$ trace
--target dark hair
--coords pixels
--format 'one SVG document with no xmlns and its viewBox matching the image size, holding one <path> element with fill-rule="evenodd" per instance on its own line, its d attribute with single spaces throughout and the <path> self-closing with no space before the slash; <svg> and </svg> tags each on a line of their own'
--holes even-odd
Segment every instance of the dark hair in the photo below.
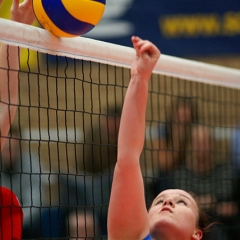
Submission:
<svg viewBox="0 0 240 240">
<path fill-rule="evenodd" d="M 198 120 L 198 113 L 197 102 L 193 99 L 189 97 L 179 97 L 177 100 L 175 107 L 175 110 L 179 108 L 179 106 L 183 105 L 185 106 L 189 106 L 191 110 L 191 114 L 192 120 L 193 122 L 197 122 Z"/>
<path fill-rule="evenodd" d="M 217 222 L 203 210 L 198 200 L 198 197 L 193 193 L 189 193 L 194 199 L 197 205 L 198 209 L 198 220 L 197 225 L 198 229 L 202 231 L 202 236 L 201 240 L 211 240 L 212 238 L 213 227 L 218 224 L 220 224 L 221 223 Z"/>
<path fill-rule="evenodd" d="M 112 104 L 114 105 L 110 105 L 106 107 L 105 112 L 105 113 L 107 116 L 111 116 L 120 117 L 122 113 L 122 106 L 121 106 L 117 104 Z"/>
<path fill-rule="evenodd" d="M 181 140 L 181 144 L 179 150 L 179 154 L 178 158 L 181 160 L 185 159 L 186 148 L 186 144 L 184 143 L 188 142 L 189 134 L 189 129 L 192 123 L 194 123 L 198 122 L 197 102 L 192 99 L 193 98 L 183 96 L 182 97 L 178 97 L 170 106 L 168 116 L 166 120 L 165 130 L 166 134 L 165 136 L 166 138 L 166 143 L 168 148 L 172 148 L 173 144 L 175 138 L 173 130 L 174 121 L 173 116 L 180 107 L 181 106 L 185 107 L 184 108 L 188 107 L 190 109 L 191 115 L 191 123 L 188 123 L 184 126 L 186 127 L 185 132 L 185 139 L 179 139 L 180 142 Z"/>
<path fill-rule="evenodd" d="M 9 132 L 9 136 L 10 136 L 13 137 L 11 136 L 19 137 L 20 136 L 20 132 L 18 127 L 13 125 L 11 125 Z"/>
<path fill-rule="evenodd" d="M 195 101 L 189 97 L 178 97 L 174 104 L 173 102 L 170 107 L 171 110 L 168 115 L 167 120 L 167 125 L 166 134 L 167 138 L 171 138 L 173 119 L 173 113 L 177 111 L 178 110 L 180 106 L 187 106 L 189 107 L 191 111 L 191 116 L 193 124 L 194 123 L 198 122 L 198 115 L 197 102 Z"/>
<path fill-rule="evenodd" d="M 201 240 L 210 240 L 211 238 L 211 236 L 212 228 L 215 223 L 210 221 L 210 216 L 208 216 L 198 205 L 199 210 L 198 211 L 198 221 L 197 228 L 198 226 L 199 230 L 201 230 L 203 235 Z"/>
<path fill-rule="evenodd" d="M 105 120 L 109 121 L 113 120 L 117 120 L 121 117 L 122 107 L 116 104 L 112 104 L 107 106 L 106 107 L 101 114 L 102 117 L 104 117 L 104 121 L 96 122 L 96 124 L 88 129 L 85 134 L 85 140 L 81 147 L 82 148 L 80 153 L 79 162 L 79 171 L 85 171 L 92 174 L 102 173 L 104 171 L 111 171 L 117 160 L 117 141 L 119 124 L 115 124 L 115 139 L 110 141 L 109 140 L 110 135 L 109 134 L 109 129 L 107 129 L 102 132 L 101 125 L 102 122 L 105 124 Z"/>
</svg>

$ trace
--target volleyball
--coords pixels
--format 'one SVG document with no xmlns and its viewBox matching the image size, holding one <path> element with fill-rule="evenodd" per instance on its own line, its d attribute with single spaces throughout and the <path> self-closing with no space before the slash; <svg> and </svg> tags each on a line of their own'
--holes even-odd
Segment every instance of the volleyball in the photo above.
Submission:
<svg viewBox="0 0 240 240">
<path fill-rule="evenodd" d="M 101 19 L 105 9 L 106 0 L 33 0 L 33 7 L 35 15 L 42 27 L 48 30 L 58 37 L 73 37 L 80 36 L 87 33 L 91 30 L 98 24 Z"/>
</svg>

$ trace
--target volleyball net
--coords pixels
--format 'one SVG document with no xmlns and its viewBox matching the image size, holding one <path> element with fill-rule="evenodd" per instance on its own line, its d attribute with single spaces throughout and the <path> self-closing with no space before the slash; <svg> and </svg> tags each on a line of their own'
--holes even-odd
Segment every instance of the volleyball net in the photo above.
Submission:
<svg viewBox="0 0 240 240">
<path fill-rule="evenodd" d="M 129 71 L 135 53 L 132 48 L 112 44 L 81 37 L 67 39 L 56 37 L 43 29 L 6 20 L 0 18 L 0 42 L 6 44 L 22 48 L 21 59 L 21 67 L 19 71 L 19 86 L 18 109 L 5 147 L 1 155 L 1 171 L 0 184 L 13 190 L 18 197 L 24 212 L 23 239 L 66 239 L 80 237 L 88 239 L 107 239 L 106 220 L 113 170 L 117 155 L 117 136 L 123 101 L 130 77 Z M 144 149 L 141 158 L 141 163 L 146 191 L 147 206 L 158 192 L 169 187 L 183 188 L 202 197 L 203 208 L 208 210 L 215 217 L 224 221 L 224 230 L 229 229 L 234 235 L 239 224 L 238 209 L 228 217 L 217 211 L 219 204 L 234 202 L 237 209 L 239 201 L 235 187 L 238 182 L 237 153 L 236 141 L 238 130 L 240 99 L 240 70 L 162 55 L 151 77 L 146 118 L 146 136 Z M 181 121 L 180 111 L 176 120 L 176 106 L 180 108 L 191 106 L 190 118 L 186 107 Z M 170 164 L 172 157 L 181 159 L 175 164 Z M 7 160 L 11 162 L 10 167 L 5 165 Z M 200 130 L 208 130 L 208 136 Z M 204 135 L 204 141 L 200 140 Z"/>
</svg>

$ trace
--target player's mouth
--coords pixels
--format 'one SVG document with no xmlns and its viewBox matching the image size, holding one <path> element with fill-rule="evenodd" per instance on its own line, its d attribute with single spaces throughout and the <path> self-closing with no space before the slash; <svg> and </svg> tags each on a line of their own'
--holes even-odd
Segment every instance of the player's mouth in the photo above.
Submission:
<svg viewBox="0 0 240 240">
<path fill-rule="evenodd" d="M 172 212 L 171 208 L 167 207 L 163 207 L 160 212 L 168 211 L 168 212 L 172 213 Z"/>
</svg>

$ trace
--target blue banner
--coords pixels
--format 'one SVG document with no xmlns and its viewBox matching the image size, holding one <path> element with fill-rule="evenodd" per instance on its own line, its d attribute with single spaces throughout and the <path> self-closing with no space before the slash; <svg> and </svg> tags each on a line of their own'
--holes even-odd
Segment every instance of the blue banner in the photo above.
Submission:
<svg viewBox="0 0 240 240">
<path fill-rule="evenodd" d="M 161 50 L 165 54 L 183 57 L 225 54 L 240 54 L 240 0 L 160 0 L 123 0 L 115 1 L 107 0 L 106 10 L 102 19 L 98 26 L 85 36 L 101 40 L 126 46 L 132 46 L 130 39 L 132 35 L 136 35 L 154 42 Z"/>
</svg>

